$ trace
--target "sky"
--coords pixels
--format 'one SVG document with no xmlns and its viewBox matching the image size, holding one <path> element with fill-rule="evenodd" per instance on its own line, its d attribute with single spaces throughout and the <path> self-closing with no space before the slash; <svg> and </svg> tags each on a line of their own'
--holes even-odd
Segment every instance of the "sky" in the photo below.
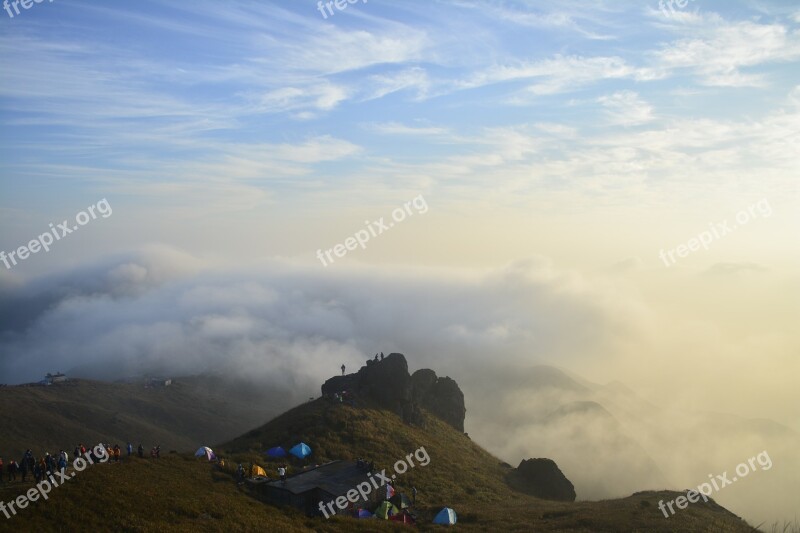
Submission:
<svg viewBox="0 0 800 533">
<path fill-rule="evenodd" d="M 315 1 L 46 1 L 0 10 L 0 365 L 0 383 L 32 382 L 51 370 L 111 377 L 154 371 L 181 373 L 219 371 L 273 382 L 288 375 L 312 391 L 344 362 L 353 369 L 376 350 L 404 352 L 412 368 L 431 366 L 467 383 L 475 364 L 489 362 L 505 369 L 552 364 L 598 383 L 619 381 L 658 407 L 772 420 L 800 432 L 800 274 L 800 6 L 794 1 L 609 1 L 370 0 L 320 7 Z"/>
</svg>

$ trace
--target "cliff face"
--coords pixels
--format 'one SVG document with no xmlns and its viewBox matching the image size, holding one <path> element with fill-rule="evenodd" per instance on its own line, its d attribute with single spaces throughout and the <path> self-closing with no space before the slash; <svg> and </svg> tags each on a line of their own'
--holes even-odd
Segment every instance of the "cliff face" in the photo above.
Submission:
<svg viewBox="0 0 800 533">
<path fill-rule="evenodd" d="M 350 391 L 359 396 L 365 397 L 398 414 L 408 423 L 419 423 L 420 408 L 426 409 L 453 427 L 463 432 L 465 412 L 464 396 L 457 383 L 449 377 L 439 378 L 432 370 L 426 369 L 418 370 L 413 376 L 409 375 L 407 361 L 401 353 L 393 353 L 382 360 L 376 361 L 370 360 L 357 373 L 330 378 L 322 386 L 322 396 L 329 396 L 341 391 Z"/>
</svg>

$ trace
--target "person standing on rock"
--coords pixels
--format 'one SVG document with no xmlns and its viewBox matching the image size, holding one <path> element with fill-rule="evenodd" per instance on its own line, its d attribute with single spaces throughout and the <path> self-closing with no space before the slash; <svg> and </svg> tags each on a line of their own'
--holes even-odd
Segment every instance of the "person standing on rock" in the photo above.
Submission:
<svg viewBox="0 0 800 533">
<path fill-rule="evenodd" d="M 345 374 L 345 370 L 346 368 L 344 364 L 343 363 L 341 367 L 342 375 L 343 377 Z"/>
</svg>

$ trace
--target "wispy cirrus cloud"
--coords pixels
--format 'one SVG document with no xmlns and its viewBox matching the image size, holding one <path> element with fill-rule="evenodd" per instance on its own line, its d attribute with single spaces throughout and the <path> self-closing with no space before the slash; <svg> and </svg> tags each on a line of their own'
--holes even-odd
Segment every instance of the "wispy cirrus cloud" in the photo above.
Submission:
<svg viewBox="0 0 800 533">
<path fill-rule="evenodd" d="M 748 72 L 744 69 L 790 62 L 800 58 L 800 33 L 780 23 L 762 23 L 751 21 L 728 21 L 716 14 L 688 16 L 670 25 L 671 30 L 686 35 L 652 52 L 654 67 L 668 75 L 685 71 L 695 75 L 701 85 L 737 87 L 761 87 L 769 83 L 764 73 L 758 72 Z"/>
</svg>

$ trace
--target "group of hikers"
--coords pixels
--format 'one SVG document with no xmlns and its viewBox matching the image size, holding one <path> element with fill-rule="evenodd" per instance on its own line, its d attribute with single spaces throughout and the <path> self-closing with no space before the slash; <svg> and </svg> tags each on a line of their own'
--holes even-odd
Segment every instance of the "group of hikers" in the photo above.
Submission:
<svg viewBox="0 0 800 533">
<path fill-rule="evenodd" d="M 12 459 L 6 465 L 0 456 L 0 482 L 8 482 L 17 481 L 17 475 L 21 476 L 20 482 L 26 482 L 28 475 L 32 476 L 36 483 L 45 480 L 50 475 L 66 470 L 69 460 L 69 455 L 64 449 L 55 454 L 46 453 L 37 459 L 31 449 L 27 449 L 19 462 Z M 106 449 L 107 457 L 102 459 L 96 455 L 95 448 L 87 447 L 83 444 L 76 445 L 72 453 L 75 459 L 88 455 L 92 462 L 105 462 L 106 460 L 119 463 L 123 452 L 121 447 L 117 444 L 113 445 L 100 443 Z M 151 458 L 160 458 L 160 445 L 156 445 L 150 451 Z M 134 454 L 134 446 L 129 442 L 126 447 L 128 458 Z M 140 458 L 144 458 L 144 445 L 138 444 L 137 453 Z"/>
<path fill-rule="evenodd" d="M 383 351 L 375 354 L 374 359 L 369 359 L 367 360 L 367 364 L 368 366 L 375 362 L 379 362 L 379 356 L 381 361 L 385 358 Z M 342 364 L 340 368 L 343 376 L 345 375 L 346 368 L 345 364 Z"/>
</svg>

